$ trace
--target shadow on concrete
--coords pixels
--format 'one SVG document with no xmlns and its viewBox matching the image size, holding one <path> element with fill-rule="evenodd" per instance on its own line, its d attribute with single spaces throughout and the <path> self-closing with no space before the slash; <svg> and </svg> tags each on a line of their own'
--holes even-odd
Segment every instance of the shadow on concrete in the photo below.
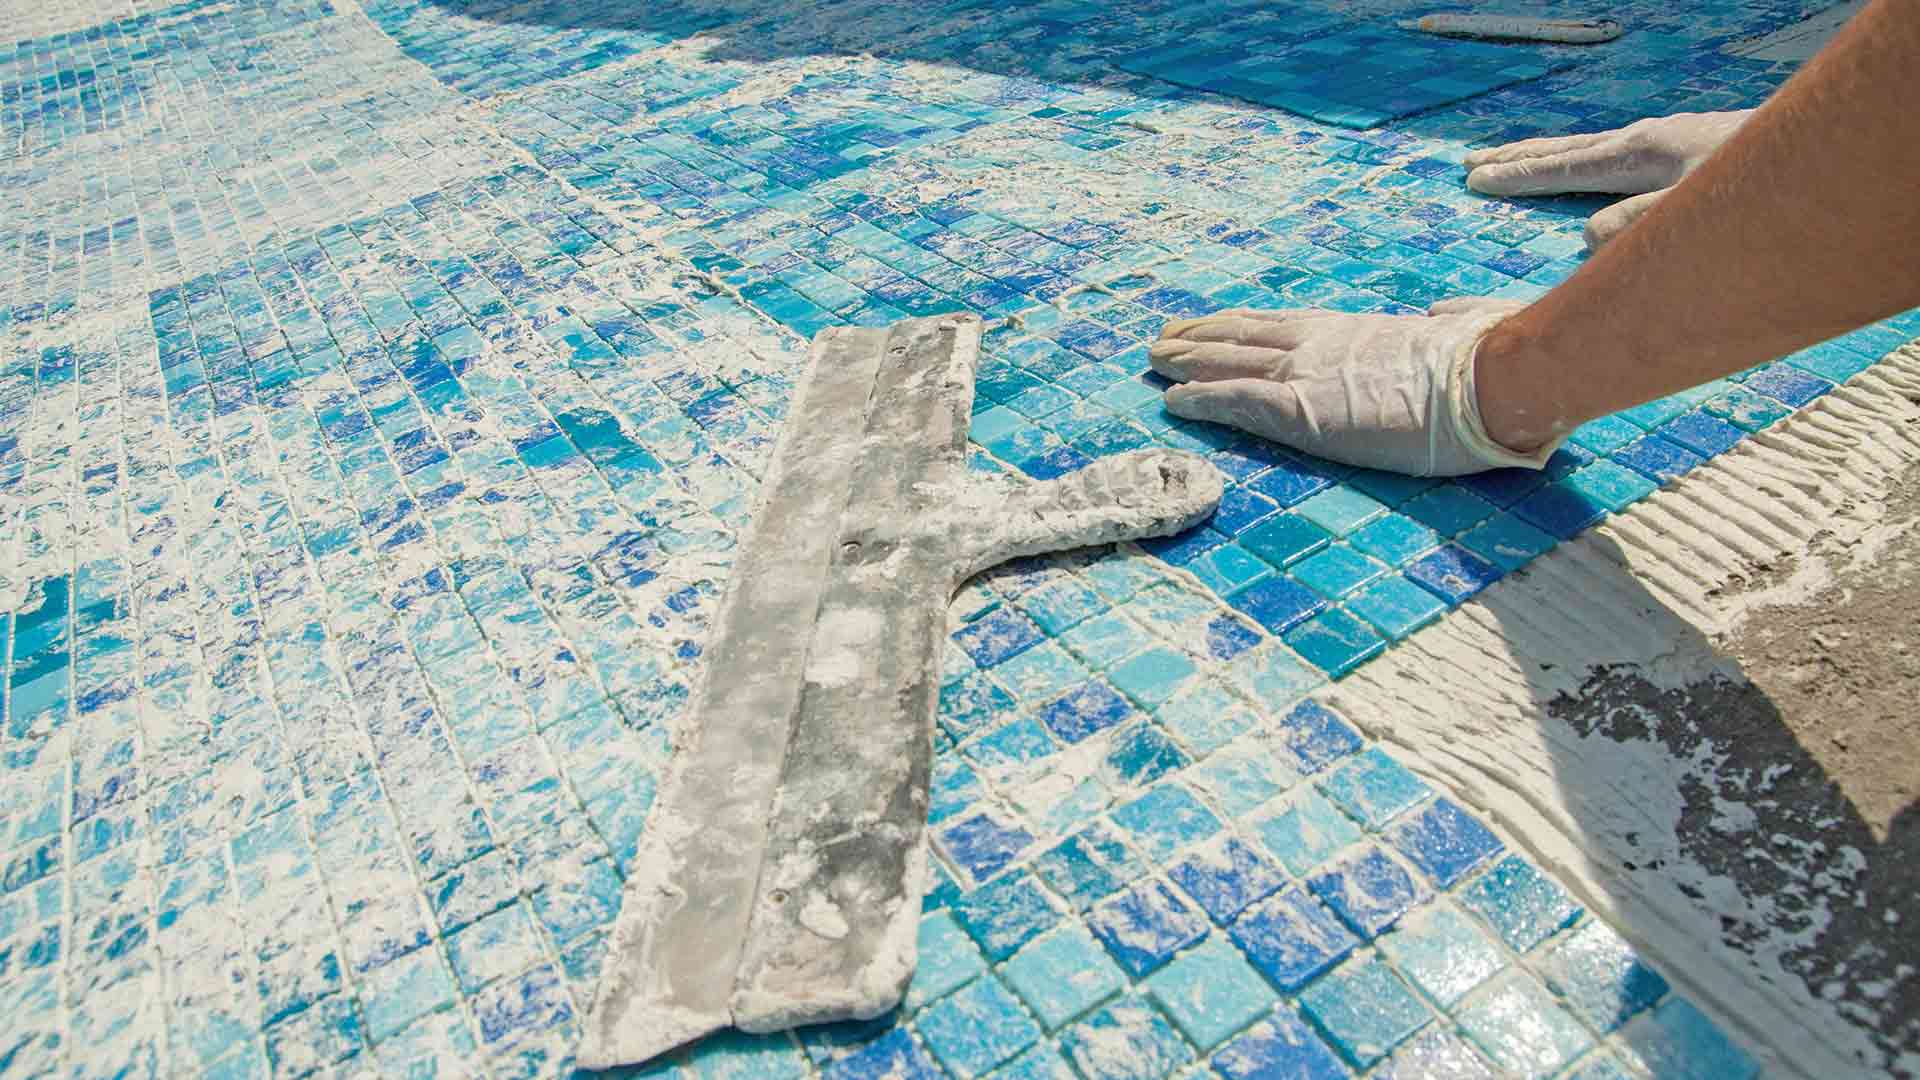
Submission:
<svg viewBox="0 0 1920 1080">
<path fill-rule="evenodd" d="M 1786 712 L 1740 663 L 1648 591 L 1610 538 L 1594 534 L 1580 541 L 1606 554 L 1590 563 L 1604 577 L 1593 585 L 1629 602 L 1644 635 L 1615 655 L 1576 655 L 1541 640 L 1538 589 L 1492 589 L 1480 600 L 1500 623 L 1515 662 L 1529 677 L 1534 704 L 1581 739 L 1551 740 L 1556 783 L 1598 865 L 1615 861 L 1622 911 L 1647 898 L 1688 901 L 1702 926 L 1717 922 L 1718 946 L 1746 954 L 1773 952 L 1787 975 L 1867 1031 L 1891 1061 L 1920 1059 L 1920 825 L 1920 801 L 1869 816 L 1855 804 L 1860 778 L 1830 769 L 1833 758 L 1814 736 L 1832 718 Z M 1670 835 L 1629 827 L 1651 806 L 1681 808 Z M 1734 891 L 1702 889 L 1714 877 L 1734 884 Z M 1920 720 L 1906 736 L 1920 739 Z M 1570 604 L 1565 619 L 1583 617 Z M 1614 780 L 1633 777 L 1626 791 Z"/>
</svg>

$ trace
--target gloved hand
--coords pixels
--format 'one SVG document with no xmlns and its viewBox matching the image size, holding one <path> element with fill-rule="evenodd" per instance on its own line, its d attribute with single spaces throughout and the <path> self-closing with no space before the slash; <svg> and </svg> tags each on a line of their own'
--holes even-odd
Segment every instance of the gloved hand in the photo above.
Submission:
<svg viewBox="0 0 1920 1080">
<path fill-rule="evenodd" d="M 1149 352 L 1153 369 L 1180 384 L 1165 391 L 1166 408 L 1177 416 L 1226 424 L 1334 461 L 1415 475 L 1453 476 L 1502 467 L 1542 468 L 1558 442 L 1523 455 L 1498 444 L 1485 432 L 1475 388 L 1475 350 L 1486 331 L 1525 304 L 1508 300 L 1472 299 L 1437 303 L 1427 315 L 1406 316 L 1236 309 L 1201 318 L 1170 322 Z"/>
<path fill-rule="evenodd" d="M 1637 220 L 1663 193 L 1704 161 L 1751 115 L 1753 110 L 1683 114 L 1640 120 L 1623 128 L 1597 133 L 1525 140 L 1468 154 L 1463 163 L 1470 169 L 1465 183 L 1474 190 L 1493 195 L 1531 195 L 1572 193 L 1619 193 L 1633 196 L 1596 213 L 1588 222 L 1585 239 L 1589 250 L 1595 250 Z"/>
</svg>

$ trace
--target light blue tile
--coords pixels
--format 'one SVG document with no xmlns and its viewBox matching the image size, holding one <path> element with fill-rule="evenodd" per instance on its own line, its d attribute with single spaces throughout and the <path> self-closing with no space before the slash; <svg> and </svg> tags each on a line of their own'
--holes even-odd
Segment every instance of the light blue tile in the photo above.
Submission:
<svg viewBox="0 0 1920 1080">
<path fill-rule="evenodd" d="M 1002 974 L 1008 984 L 1025 1002 L 1047 1030 L 1054 1031 L 1125 987 L 1126 977 L 1084 927 L 1071 924 L 1030 943 L 1003 966 Z"/>
<path fill-rule="evenodd" d="M 1450 904 L 1440 903 L 1419 912 L 1379 939 L 1377 946 L 1435 1004 L 1445 1009 L 1506 966 L 1506 956 L 1488 934 Z"/>
<path fill-rule="evenodd" d="M 1177 957 L 1174 961 L 1147 979 L 1144 984 L 1150 996 L 1194 1045 L 1205 1051 L 1216 1046 L 1269 1010 L 1277 995 L 1224 937 L 1215 936 Z"/>
<path fill-rule="evenodd" d="M 1270 812 L 1254 818 L 1250 823 L 1262 842 L 1293 875 L 1305 876 L 1339 850 L 1360 840 L 1363 834 L 1355 822 L 1314 791 L 1307 788 L 1291 796 Z"/>
<path fill-rule="evenodd" d="M 1493 926 L 1509 946 L 1520 952 L 1526 952 L 1579 917 L 1583 909 L 1562 889 L 1519 856 L 1510 856 L 1494 866 L 1465 889 L 1461 895 L 1466 905 Z"/>
<path fill-rule="evenodd" d="M 1358 957 L 1307 987 L 1300 995 L 1302 1007 L 1349 1062 L 1363 1068 L 1379 1060 L 1430 1021 L 1433 1017 L 1392 968 L 1372 957 Z"/>
<path fill-rule="evenodd" d="M 1592 1037 L 1574 1017 L 1558 1006 L 1547 989 L 1525 973 L 1516 973 L 1495 984 L 1456 1014 L 1461 1027 L 1497 1065 L 1513 1074 L 1533 1080 L 1554 1075 L 1592 1044 Z"/>
<path fill-rule="evenodd" d="M 1427 797 L 1431 791 L 1426 784 L 1380 749 L 1375 747 L 1364 751 L 1349 762 L 1316 783 L 1327 798 L 1369 829 L 1378 829 L 1391 819 Z"/>
<path fill-rule="evenodd" d="M 1012 993 L 992 977 L 982 977 L 926 1008 L 915 1019 L 914 1024 L 923 1039 L 945 1067 L 957 1077 L 968 1078 L 982 1075 L 1034 1043 L 1042 1032 Z"/>
</svg>

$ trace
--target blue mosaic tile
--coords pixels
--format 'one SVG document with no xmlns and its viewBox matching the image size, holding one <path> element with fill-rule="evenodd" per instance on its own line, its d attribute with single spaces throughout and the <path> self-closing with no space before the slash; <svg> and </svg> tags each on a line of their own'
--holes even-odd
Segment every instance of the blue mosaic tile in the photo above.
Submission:
<svg viewBox="0 0 1920 1080">
<path fill-rule="evenodd" d="M 1305 881 L 1308 889 L 1357 933 L 1370 940 L 1391 927 L 1411 910 L 1429 900 L 1431 894 L 1404 869 L 1378 848 L 1370 847 L 1361 854 L 1344 859 Z"/>
<path fill-rule="evenodd" d="M 1054 892 L 1082 911 L 1115 892 L 1146 869 L 1145 863 L 1129 848 L 1121 837 L 1104 824 L 1097 824 L 1070 837 L 1034 861 L 1033 871 Z"/>
<path fill-rule="evenodd" d="M 1384 831 L 1394 848 L 1413 862 L 1440 889 L 1450 888 L 1468 874 L 1502 851 L 1503 845 L 1487 827 L 1473 818 L 1451 800 L 1443 797 L 1389 825 Z"/>
<path fill-rule="evenodd" d="M 1184 953 L 1143 982 L 1148 994 L 1192 1043 L 1203 1050 L 1210 1050 L 1269 1010 L 1275 1001 L 1275 993 L 1248 964 L 1243 955 L 1223 938 L 1215 937 Z"/>
<path fill-rule="evenodd" d="M 1214 755 L 1187 772 L 1183 777 L 1210 805 L 1218 807 L 1229 820 L 1242 819 L 1297 782 L 1298 777 L 1282 763 L 1266 752 L 1258 740 L 1245 740 L 1225 751 Z"/>
<path fill-rule="evenodd" d="M 1354 822 L 1315 792 L 1307 791 L 1291 797 L 1270 815 L 1257 818 L 1251 823 L 1264 846 L 1274 854 L 1291 874 L 1303 876 L 1318 866 L 1337 850 L 1359 840 L 1363 834 Z"/>
<path fill-rule="evenodd" d="M 1643 1072 L 1653 1075 L 1690 1079 L 1712 1077 L 1725 1077 L 1746 1080 L 1759 1074 L 1759 1066 L 1691 1003 L 1681 998 L 1670 998 L 1622 1039 L 1623 1055 Z"/>
<path fill-rule="evenodd" d="M 1011 988 L 1021 997 L 1046 1029 L 1053 1032 L 1127 986 L 1125 974 L 1115 965 L 1085 928 L 1071 924 L 1030 944 L 1005 965 L 1001 974 Z"/>
<path fill-rule="evenodd" d="M 1297 991 L 1335 965 L 1355 948 L 1359 942 L 1341 923 L 1338 918 L 1298 888 L 1286 890 L 1244 911 L 1229 930 L 1232 940 L 1270 983 L 1287 992 Z"/>
<path fill-rule="evenodd" d="M 1209 930 L 1205 916 L 1175 895 L 1165 884 L 1147 881 L 1094 910 L 1087 922 L 1117 962 L 1133 976 L 1140 977 L 1164 965 L 1174 953 L 1204 938 Z"/>
<path fill-rule="evenodd" d="M 1548 985 L 1568 1007 L 1592 1029 L 1606 1034 L 1653 1005 L 1667 993 L 1668 985 L 1662 977 L 1641 961 L 1632 946 L 1602 922 L 1589 921 L 1550 949 L 1536 962 Z"/>
<path fill-rule="evenodd" d="M 1442 51 L 1429 40 L 1366 26 L 1319 23 L 1320 33 L 1302 45 L 1297 28 L 1251 52 L 1236 48 L 1224 56 L 1210 54 L 1204 44 L 1149 48 L 1132 53 L 1120 60 L 1122 69 L 1295 111 L 1329 123 L 1361 128 L 1551 72 L 1557 65 L 1480 42 Z M 1510 272 L 1521 268 L 1502 264 Z"/>
<path fill-rule="evenodd" d="M 1257 581 L 1229 597 L 1232 604 L 1252 618 L 1271 633 L 1282 633 L 1312 617 L 1325 607 L 1325 602 L 1311 590 L 1287 578 L 1276 577 Z"/>
<path fill-rule="evenodd" d="M 1408 578 L 1431 591 L 1451 605 L 1461 604 L 1501 577 L 1500 569 L 1460 547 L 1449 544 L 1410 563 L 1405 571 Z"/>
<path fill-rule="evenodd" d="M 1445 613 L 1447 605 L 1430 592 L 1415 585 L 1402 576 L 1385 576 L 1347 599 L 1346 610 L 1358 616 L 1380 633 L 1395 641 L 1401 639 Z"/>
<path fill-rule="evenodd" d="M 974 877 L 982 880 L 991 877 L 1010 864 L 1035 841 L 1033 835 L 1021 827 L 1003 822 L 989 813 L 978 813 L 957 822 L 940 832 L 941 842 L 946 851 Z"/>
<path fill-rule="evenodd" d="M 1555 1075 L 1592 1044 L 1592 1037 L 1536 980 L 1518 972 L 1495 985 L 1456 1015 L 1463 1030 L 1495 1063 L 1513 1075 L 1535 1078 Z"/>
<path fill-rule="evenodd" d="M 1466 916 L 1445 902 L 1426 908 L 1377 942 L 1381 952 L 1435 1004 L 1446 1009 L 1454 1005 L 1461 997 L 1504 968 L 1508 960 L 1498 945 Z"/>
<path fill-rule="evenodd" d="M 1433 1019 L 1427 1009 L 1389 966 L 1371 957 L 1353 960 L 1301 992 L 1300 998 L 1303 1009 L 1349 1062 L 1363 1068 L 1374 1063 Z"/>
<path fill-rule="evenodd" d="M 1441 543 L 1441 535 L 1432 528 L 1397 514 L 1382 515 L 1346 535 L 1347 542 L 1355 549 L 1391 566 L 1400 566 Z"/>
<path fill-rule="evenodd" d="M 624 864 L 635 852 L 809 336 L 827 327 L 963 309 L 988 317 L 968 465 L 1040 480 L 1133 446 L 1206 452 L 1235 482 L 1207 531 L 1174 541 L 1029 559 L 983 577 L 956 600 L 938 716 L 930 884 L 918 969 L 903 1014 L 795 1040 L 722 1036 L 655 1072 L 722 1080 L 983 1070 L 1154 1076 L 1186 1063 L 1200 1027 L 1115 964 L 1126 984 L 1067 1019 L 1061 1046 L 1027 1036 L 1040 1007 L 989 982 L 1056 940 L 1086 943 L 1099 907 L 1151 882 L 1200 928 L 1156 972 L 1248 942 L 1247 963 L 1310 987 L 1351 933 L 1301 886 L 1268 891 L 1275 865 L 1299 880 L 1334 871 L 1366 833 L 1513 941 L 1541 940 L 1528 960 L 1582 1023 L 1614 1031 L 1596 1061 L 1742 1076 L 1721 1037 L 1584 923 L 1508 881 L 1466 818 L 1441 823 L 1436 799 L 1381 820 L 1376 795 L 1341 772 L 1366 744 L 1306 695 L 1365 657 L 1316 650 L 1314 628 L 1357 626 L 1394 641 L 1550 547 L 1570 518 L 1527 524 L 1552 499 L 1612 513 L 1859 372 L 1920 328 L 1910 315 L 1581 429 L 1548 469 L 1437 482 L 1336 467 L 1165 412 L 1144 352 L 1164 321 L 1236 305 L 1406 312 L 1445 295 L 1536 295 L 1575 266 L 1590 200 L 1492 201 L 1464 191 L 1458 161 L 1469 144 L 1625 123 L 1646 111 L 1752 105 L 1788 73 L 1718 49 L 1800 17 L 1798 9 L 1710 4 L 1680 26 L 1635 24 L 1661 55 L 1588 51 L 1577 74 L 1544 76 L 1386 127 L 1340 127 L 1482 87 L 1497 72 L 1469 55 L 1538 64 L 1552 49 L 1420 39 L 1330 11 L 941 7 L 847 27 L 845 64 L 818 70 L 804 10 L 532 8 L 508 22 L 407 0 L 369 0 L 354 21 L 319 3 L 246 1 L 157 12 L 15 5 L 16 46 L 0 59 L 0 136 L 37 149 L 12 172 L 0 229 L 0 329 L 41 343 L 0 366 L 0 489 L 26 507 L 0 624 L 8 692 L 0 703 L 0 997 L 17 1072 L 567 1074 Z M 1329 1051 L 1284 1007 L 1227 1039 L 1211 1065 L 1229 1079 L 1264 1068 L 1326 1072 Z M 167 956 L 169 986 L 250 988 L 259 1000 L 167 1000 L 168 1028 L 127 1021 L 142 980 L 73 982 L 74 964 L 136 965 Z M 1217 107 L 1180 81 L 1327 115 L 1239 109 L 1217 157 L 1173 160 L 1149 129 L 1215 124 Z M 1441 1077 L 1476 1050 L 1419 1035 L 1379 1066 Z M 735 18 L 780 47 L 687 60 L 671 47 L 697 33 L 733 35 Z M 1049 185 L 954 187 L 951 176 L 999 174 L 1010 131 Z M 921 1019 L 965 991 L 992 1024 L 949 1023 L 943 1054 Z M 1153 202 L 1082 198 L 1121 159 Z M 1366 584 L 1319 576 L 1333 550 L 1366 557 Z M 1145 52 L 1162 76 L 1111 80 L 1107 59 Z M 263 945 L 238 954 L 205 947 L 213 924 Z M 1327 922 L 1281 928 L 1289 895 Z M 905 58 L 938 60 L 951 79 L 908 78 Z M 1428 904 L 1376 939 L 1382 952 L 1421 923 Z M 137 851 L 155 876 L 150 898 L 129 885 Z M 1321 50 L 1359 41 L 1372 52 L 1330 64 Z M 909 26 L 936 54 L 892 48 Z M 212 476 L 231 497 L 195 498 Z"/>
<path fill-rule="evenodd" d="M 1510 856 L 1493 867 L 1467 888 L 1463 895 L 1468 906 L 1488 921 L 1515 951 L 1525 952 L 1578 918 L 1583 910 L 1561 888 L 1528 863 L 1516 856 Z"/>
<path fill-rule="evenodd" d="M 917 963 L 905 1000 L 908 1009 L 916 1009 L 949 993 L 986 971 L 986 962 L 977 948 L 949 911 L 938 911 L 923 917 L 917 935 Z"/>
<path fill-rule="evenodd" d="M 1429 1029 L 1402 1046 L 1390 1058 L 1379 1065 L 1371 1075 L 1386 1080 L 1492 1080 L 1499 1075 L 1466 1039 L 1450 1031 Z"/>
<path fill-rule="evenodd" d="M 1282 638 L 1290 648 L 1330 676 L 1337 678 L 1385 649 L 1386 641 L 1363 620 L 1344 609 L 1332 609 L 1288 630 Z"/>
<path fill-rule="evenodd" d="M 1065 742 L 1073 743 L 1120 723 L 1132 712 L 1132 705 L 1101 681 L 1089 681 L 1079 689 L 1048 705 L 1041 711 L 1039 718 L 1053 734 Z"/>
<path fill-rule="evenodd" d="M 1056 1047 L 1043 1043 L 1030 1048 L 996 1071 L 994 1075 L 1013 1080 L 1074 1080 L 1075 1075 Z"/>
<path fill-rule="evenodd" d="M 1135 847 L 1156 863 L 1164 862 L 1178 852 L 1213 835 L 1222 827 L 1220 820 L 1184 787 L 1170 783 L 1157 786 L 1138 798 L 1114 810 L 1111 816 L 1112 821 L 1127 833 Z"/>
<path fill-rule="evenodd" d="M 1316 701 L 1303 701 L 1278 720 L 1273 730 L 1292 758 L 1292 763 L 1301 774 L 1311 775 L 1359 750 L 1363 743 L 1357 733 L 1333 711 Z"/>
<path fill-rule="evenodd" d="M 1475 527 L 1458 538 L 1458 544 L 1504 571 L 1518 570 L 1536 557 L 1550 550 L 1558 542 L 1556 537 L 1512 513 L 1501 513 Z"/>
<path fill-rule="evenodd" d="M 962 629 L 954 636 L 971 658 L 982 667 L 989 667 L 1015 656 L 1045 639 L 1042 631 L 1008 607 L 992 612 Z"/>
<path fill-rule="evenodd" d="M 1042 1032 L 1022 1008 L 1017 998 L 994 978 L 981 977 L 922 1011 L 915 1019 L 915 1027 L 939 1061 L 955 1076 L 972 1077 L 984 1074 L 1032 1044 Z"/>
<path fill-rule="evenodd" d="M 1080 1075 L 1091 1080 L 1140 1080 L 1167 1075 L 1192 1058 L 1192 1051 L 1168 1022 L 1144 1002 L 1125 1000 L 1102 1009 L 1062 1034 L 1061 1045 Z"/>
<path fill-rule="evenodd" d="M 1277 867 L 1246 843 L 1230 835 L 1218 839 L 1195 851 L 1169 872 L 1169 877 L 1219 924 L 1230 923 L 1245 907 L 1280 889 L 1288 881 Z"/>
<path fill-rule="evenodd" d="M 941 1075 L 939 1067 L 903 1028 L 893 1028 L 855 1053 L 834 1063 L 823 1071 L 828 1080 L 934 1080 Z"/>
<path fill-rule="evenodd" d="M 1366 750 L 1318 783 L 1327 798 L 1369 829 L 1375 830 L 1431 793 L 1427 785 L 1375 746 Z"/>
<path fill-rule="evenodd" d="M 996 962 L 1006 959 L 1035 937 L 1058 923 L 1062 917 L 1052 901 L 1028 875 L 1020 872 L 968 893 L 953 905 L 953 914 L 989 960 Z"/>
<path fill-rule="evenodd" d="M 1174 696 L 1188 678 L 1196 672 L 1196 666 L 1184 653 L 1167 647 L 1158 647 L 1137 654 L 1111 669 L 1110 677 L 1118 688 L 1143 707 L 1152 708 L 1165 702 Z"/>
<path fill-rule="evenodd" d="M 1291 1080 L 1342 1080 L 1350 1074 L 1335 1053 L 1310 1026 L 1283 1008 L 1267 1020 L 1253 1027 L 1224 1047 L 1213 1058 L 1213 1069 L 1225 1080 L 1265 1080 L 1272 1077 L 1285 1077 Z"/>
</svg>

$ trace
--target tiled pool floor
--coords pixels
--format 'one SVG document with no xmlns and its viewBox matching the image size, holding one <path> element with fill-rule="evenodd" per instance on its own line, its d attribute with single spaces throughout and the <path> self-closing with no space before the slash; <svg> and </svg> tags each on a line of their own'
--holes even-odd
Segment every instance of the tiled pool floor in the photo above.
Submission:
<svg viewBox="0 0 1920 1080">
<path fill-rule="evenodd" d="M 1547 472 L 1434 483 L 1338 469 L 1164 415 L 1144 352 L 1163 320 L 1234 304 L 1404 311 L 1452 294 L 1536 295 L 1577 266 L 1586 200 L 1492 201 L 1464 191 L 1457 161 L 1470 145 L 1757 102 L 1792 69 L 1719 52 L 1817 7 L 1796 3 L 1628 4 L 1632 35 L 1588 53 L 1520 46 L 1526 64 L 1575 67 L 1371 128 L 1342 127 L 1121 70 L 1177 41 L 1186 66 L 1239 62 L 1314 25 L 1371 41 L 1407 4 L 423 4 L 192 0 L 174 5 L 7 5 L 0 69 L 0 646 L 8 660 L 0 771 L 0 1075 L 549 1075 L 565 1072 L 630 857 L 700 665 L 701 642 L 811 332 L 966 307 L 994 320 L 973 423 L 979 467 L 1051 476 L 1101 455 L 1156 443 L 1209 452 L 1234 483 L 1209 527 L 1175 541 L 1040 560 L 986 575 L 958 597 L 938 734 L 936 862 L 914 991 L 899 1016 L 794 1036 L 716 1039 L 661 1067 L 707 1078 L 1053 1075 L 1119 1080 L 1208 1067 L 1223 1077 L 1746 1075 L 1754 1063 L 1535 865 L 1308 695 L 1545 550 L 1830 389 L 1920 329 L 1911 316 L 1583 429 Z M 1299 66 L 1233 94 L 1358 124 L 1480 88 L 1432 84 L 1419 101 Z M 1422 38 L 1377 66 L 1431 65 L 1445 47 Z"/>
</svg>

